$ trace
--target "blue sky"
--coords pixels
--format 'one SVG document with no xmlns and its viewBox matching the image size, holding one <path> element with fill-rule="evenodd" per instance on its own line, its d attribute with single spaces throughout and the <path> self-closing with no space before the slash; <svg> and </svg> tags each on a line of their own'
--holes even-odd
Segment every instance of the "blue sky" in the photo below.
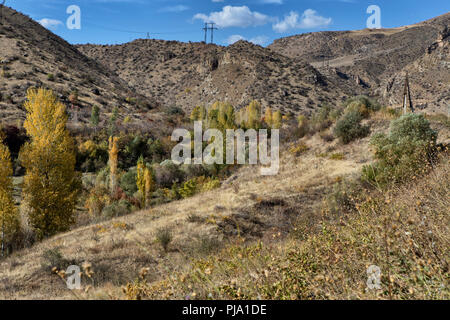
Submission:
<svg viewBox="0 0 450 320">
<path fill-rule="evenodd" d="M 396 27 L 415 23 L 449 12 L 450 4 L 448 0 L 332 0 L 112 0 L 6 0 L 6 5 L 28 15 L 71 43 L 88 43 L 111 44 L 127 42 L 139 38 L 145 38 L 148 31 L 151 38 L 185 41 L 202 41 L 204 37 L 202 29 L 205 22 L 215 22 L 219 28 L 215 33 L 215 43 L 225 45 L 240 39 L 245 39 L 261 45 L 267 45 L 277 38 L 301 33 L 325 30 L 350 30 L 366 28 L 366 22 L 370 15 L 365 12 L 370 5 L 378 5 L 381 10 L 381 23 L 383 28 Z M 78 5 L 81 10 L 81 30 L 69 30 L 66 26 L 66 21 L 70 15 L 65 12 L 69 5 Z"/>
</svg>

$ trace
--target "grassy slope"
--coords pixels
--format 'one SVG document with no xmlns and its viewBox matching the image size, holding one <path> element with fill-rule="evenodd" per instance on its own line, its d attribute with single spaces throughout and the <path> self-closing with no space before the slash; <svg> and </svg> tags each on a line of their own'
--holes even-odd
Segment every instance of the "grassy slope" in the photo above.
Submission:
<svg viewBox="0 0 450 320">
<path fill-rule="evenodd" d="M 371 160 L 367 144 L 368 138 L 346 146 L 334 142 L 324 143 L 318 136 L 305 139 L 310 149 L 298 157 L 287 150 L 283 152 L 280 175 L 272 177 L 261 177 L 257 167 L 245 167 L 240 170 L 235 180 L 231 179 L 217 190 L 110 221 L 97 226 L 88 226 L 57 236 L 18 253 L 0 262 L 0 298 L 34 299 L 39 298 L 75 298 L 59 277 L 41 267 L 43 253 L 48 249 L 59 248 L 64 258 L 63 264 L 90 262 L 94 270 L 93 279 L 84 279 L 84 285 L 94 284 L 88 293 L 75 293 L 84 298 L 124 298 L 121 287 L 136 278 L 143 267 L 149 267 L 147 280 L 156 287 L 139 284 L 130 288 L 130 296 L 135 298 L 137 294 L 152 298 L 182 298 L 193 293 L 206 299 L 210 293 L 216 298 L 326 298 L 328 292 L 334 298 L 374 297 L 371 292 L 365 295 L 358 288 L 366 283 L 365 264 L 376 263 L 383 268 L 391 263 L 380 259 L 380 234 L 375 231 L 381 220 L 363 211 L 356 216 L 338 223 L 335 216 L 328 217 L 321 214 L 319 208 L 330 185 L 340 178 L 359 173 L 362 165 Z M 400 200 L 406 213 L 415 208 L 416 198 L 426 201 L 424 216 L 436 211 L 438 220 L 431 219 L 432 226 L 439 236 L 438 245 L 448 244 L 448 212 L 442 210 L 449 207 L 447 201 L 435 206 L 422 190 L 431 190 L 429 196 L 448 193 L 448 166 L 444 166 L 441 175 L 441 189 L 433 191 L 439 184 L 432 179 L 425 179 L 424 184 L 417 184 L 414 192 L 399 190 L 392 194 L 392 199 Z M 171 227 L 174 238 L 166 254 L 156 240 L 157 230 L 162 227 Z M 389 122 L 381 119 L 371 120 L 375 131 L 386 130 Z M 423 248 L 431 244 L 418 229 L 419 247 Z M 336 153 L 343 153 L 344 160 L 332 160 L 328 157 Z M 333 275 L 338 277 L 333 286 L 325 280 Z M 421 211 L 412 211 L 418 219 Z M 312 282 L 312 275 L 320 277 Z M 438 278 L 433 284 L 446 279 Z M 240 290 L 236 283 L 244 284 Z M 443 261 L 448 265 L 448 255 Z M 427 296 L 421 291 L 419 297 Z M 262 245 L 253 245 L 260 240 Z M 449 139 L 446 132 L 443 139 Z M 425 250 L 427 258 L 430 250 Z"/>
</svg>

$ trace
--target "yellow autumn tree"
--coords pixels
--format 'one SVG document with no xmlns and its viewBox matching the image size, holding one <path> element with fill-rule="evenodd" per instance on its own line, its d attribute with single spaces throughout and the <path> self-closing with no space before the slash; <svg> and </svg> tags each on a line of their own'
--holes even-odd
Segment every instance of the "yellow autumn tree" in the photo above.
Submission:
<svg viewBox="0 0 450 320">
<path fill-rule="evenodd" d="M 155 184 L 154 182 L 152 173 L 150 169 L 146 167 L 144 171 L 145 189 L 145 207 L 148 207 L 150 202 L 151 194 L 154 190 Z"/>
<path fill-rule="evenodd" d="M 143 207 L 147 207 L 151 194 L 154 190 L 155 184 L 151 170 L 145 165 L 143 157 L 140 157 L 137 164 L 137 175 L 136 179 L 137 185 L 139 191 L 142 196 L 143 202 Z"/>
<path fill-rule="evenodd" d="M 12 195 L 13 189 L 12 177 L 13 171 L 10 155 L 8 147 L 3 144 L 3 139 L 1 129 L 0 132 L 0 231 L 1 253 L 2 257 L 4 254 L 5 248 L 15 234 L 19 231 L 20 225 L 18 211 L 14 203 L 14 200 Z"/>
<path fill-rule="evenodd" d="M 258 101 L 254 100 L 247 106 L 246 110 L 247 114 L 247 128 L 258 129 L 260 128 L 261 124 L 261 105 Z"/>
<path fill-rule="evenodd" d="M 269 128 L 271 128 L 273 123 L 273 116 L 272 111 L 270 107 L 267 107 L 265 112 L 265 116 L 264 118 L 265 122 Z"/>
<path fill-rule="evenodd" d="M 75 221 L 75 207 L 81 188 L 81 175 L 75 171 L 76 158 L 75 145 L 66 127 L 67 121 L 66 107 L 58 100 L 51 90 L 41 89 L 29 89 L 27 93 L 27 100 L 24 105 L 27 112 L 27 116 L 24 125 L 30 140 L 23 148 L 20 156 L 22 164 L 26 170 L 23 187 L 24 199 L 30 208 L 29 217 L 29 222 L 36 232 L 36 236 L 40 239 L 51 236 L 59 232 L 67 231 Z"/>
<path fill-rule="evenodd" d="M 282 125 L 282 115 L 280 111 L 278 109 L 277 111 L 273 113 L 272 126 L 273 129 L 280 129 Z"/>
<path fill-rule="evenodd" d="M 110 190 L 111 194 L 115 194 L 117 187 L 117 179 L 118 159 L 118 155 L 119 151 L 118 142 L 119 141 L 118 137 L 112 137 L 112 135 L 109 139 L 109 155 L 110 177 Z"/>
<path fill-rule="evenodd" d="M 145 202 L 145 166 L 143 157 L 140 157 L 137 164 L 137 172 L 136 181 L 137 187 L 139 191 Z"/>
</svg>

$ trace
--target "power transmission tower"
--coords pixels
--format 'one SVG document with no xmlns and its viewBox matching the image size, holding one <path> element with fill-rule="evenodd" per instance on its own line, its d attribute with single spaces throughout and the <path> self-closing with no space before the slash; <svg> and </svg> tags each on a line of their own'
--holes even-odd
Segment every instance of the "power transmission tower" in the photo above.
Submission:
<svg viewBox="0 0 450 320">
<path fill-rule="evenodd" d="M 150 39 L 150 34 L 151 33 L 147 32 L 147 39 Z"/>
<path fill-rule="evenodd" d="M 219 29 L 215 27 L 215 23 L 210 23 L 211 27 L 209 29 L 211 32 L 211 43 L 214 43 L 214 30 L 218 30 Z"/>
<path fill-rule="evenodd" d="M 203 29 L 205 33 L 204 38 L 204 42 L 206 45 L 207 41 L 207 37 L 208 27 L 208 23 L 205 23 L 205 27 Z"/>
<path fill-rule="evenodd" d="M 412 113 L 413 112 L 414 113 L 415 112 L 412 101 L 410 88 L 409 81 L 409 76 L 407 72 L 406 76 L 404 89 L 403 98 L 402 103 L 403 101 L 403 114 L 407 114 L 408 104 L 409 102 L 409 107 Z"/>
</svg>

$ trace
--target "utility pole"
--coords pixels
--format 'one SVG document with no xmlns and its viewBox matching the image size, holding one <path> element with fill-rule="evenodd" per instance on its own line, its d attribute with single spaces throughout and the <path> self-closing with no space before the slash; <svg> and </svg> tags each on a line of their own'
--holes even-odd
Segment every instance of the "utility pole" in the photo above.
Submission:
<svg viewBox="0 0 450 320">
<path fill-rule="evenodd" d="M 403 102 L 403 114 L 407 114 L 408 104 L 409 102 L 409 107 L 412 113 L 414 113 L 415 112 L 412 101 L 410 88 L 409 81 L 409 76 L 407 72 L 406 76 L 404 90 L 402 102 Z"/>
<path fill-rule="evenodd" d="M 209 29 L 211 32 L 211 43 L 214 43 L 214 30 L 218 30 L 219 29 L 215 27 L 215 23 L 210 23 L 211 27 Z"/>
</svg>

